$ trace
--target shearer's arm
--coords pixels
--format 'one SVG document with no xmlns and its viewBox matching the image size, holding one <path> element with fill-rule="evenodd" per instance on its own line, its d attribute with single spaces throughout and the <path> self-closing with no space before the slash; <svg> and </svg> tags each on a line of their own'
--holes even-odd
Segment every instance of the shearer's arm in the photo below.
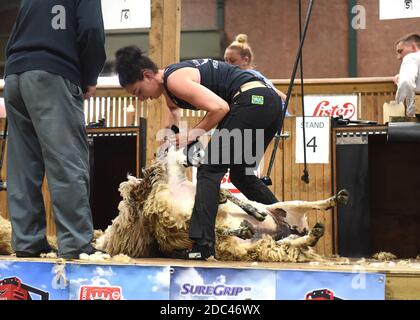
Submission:
<svg viewBox="0 0 420 320">
<path fill-rule="evenodd" d="M 170 105 L 170 103 L 167 103 L 168 107 L 168 109 L 165 116 L 164 128 L 172 128 L 170 127 L 175 126 L 179 127 L 179 124 L 181 116 L 181 110 L 180 108 L 176 106 Z"/>
<path fill-rule="evenodd" d="M 228 103 L 210 90 L 202 85 L 200 83 L 199 70 L 192 68 L 182 68 L 172 73 L 168 78 L 168 86 L 173 94 L 174 94 L 179 98 L 189 103 L 199 109 L 207 112 L 206 116 L 192 129 L 185 133 L 180 133 L 179 146 L 181 147 L 195 141 L 206 132 L 213 128 L 223 119 L 230 109 Z"/>
</svg>

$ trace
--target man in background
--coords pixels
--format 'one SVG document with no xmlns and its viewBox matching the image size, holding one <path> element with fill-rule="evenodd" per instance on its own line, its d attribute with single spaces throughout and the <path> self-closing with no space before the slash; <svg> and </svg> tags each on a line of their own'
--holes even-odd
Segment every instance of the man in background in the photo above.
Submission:
<svg viewBox="0 0 420 320">
<path fill-rule="evenodd" d="M 394 82 L 397 84 L 398 88 L 396 96 L 396 103 L 405 103 L 407 116 L 412 117 L 416 115 L 416 103 L 418 108 L 420 108 L 420 62 L 420 34 L 410 34 L 401 38 L 395 43 L 396 47 L 397 59 L 401 61 L 400 73 L 394 78 Z M 417 92 L 417 98 L 415 97 Z"/>
<path fill-rule="evenodd" d="M 41 187 L 46 172 L 57 231 L 58 249 L 59 257 L 67 259 L 79 258 L 80 253 L 91 254 L 95 251 L 91 244 L 93 236 L 93 226 L 89 201 L 89 172 L 88 147 L 84 116 L 83 99 L 91 97 L 95 94 L 98 75 L 102 69 L 106 58 L 104 47 L 105 38 L 101 5 L 101 0 L 23 0 L 7 46 L 5 73 L 5 101 L 9 125 L 8 134 L 7 172 L 9 213 L 12 226 L 12 245 L 18 257 L 37 257 L 42 253 L 51 251 L 46 239 L 46 224 L 45 211 Z"/>
</svg>

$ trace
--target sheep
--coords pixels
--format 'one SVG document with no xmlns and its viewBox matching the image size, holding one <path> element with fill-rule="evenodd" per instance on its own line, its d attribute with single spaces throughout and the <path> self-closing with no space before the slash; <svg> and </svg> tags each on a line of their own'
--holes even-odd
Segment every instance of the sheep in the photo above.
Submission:
<svg viewBox="0 0 420 320">
<path fill-rule="evenodd" d="M 158 157 L 143 173 L 143 178 L 128 176 L 127 180 L 121 183 L 119 189 L 122 199 L 118 206 L 119 214 L 104 232 L 96 231 L 94 246 L 112 256 L 124 254 L 132 258 L 164 256 L 170 257 L 173 251 L 191 246 L 191 241 L 188 236 L 188 228 L 194 201 L 195 185 L 186 179 L 186 172 L 178 153 L 171 149 L 166 155 Z M 319 222 L 309 231 L 306 214 L 311 209 L 325 210 L 334 207 L 339 202 L 347 202 L 349 193 L 343 189 L 336 195 L 325 200 L 315 201 L 289 201 L 266 205 L 247 200 L 239 200 L 225 190 L 221 190 L 219 207 L 216 219 L 216 258 L 220 260 L 280 262 L 303 262 L 323 259 L 312 249 L 324 233 L 324 227 Z M 14 253 L 11 246 L 11 223 L 0 216 L 0 254 L 7 255 Z M 55 237 L 47 237 L 53 248 L 57 247 Z"/>
<path fill-rule="evenodd" d="M 143 178 L 128 176 L 128 180 L 121 183 L 119 189 L 122 199 L 118 207 L 119 214 L 96 242 L 96 248 L 113 255 L 122 253 L 134 258 L 162 255 L 169 257 L 176 250 L 190 247 L 192 243 L 188 236 L 188 228 L 194 201 L 195 185 L 186 179 L 186 173 L 178 152 L 170 149 L 167 154 L 156 159 L 154 163 L 143 172 Z M 323 224 L 318 223 L 308 232 L 306 213 L 311 209 L 325 210 L 334 206 L 339 202 L 347 202 L 348 192 L 343 190 L 329 199 L 318 201 L 289 201 L 266 205 L 246 200 L 239 200 L 223 189 L 216 219 L 216 258 L 220 260 L 282 262 L 302 262 L 322 258 L 312 249 L 324 232 Z"/>
<path fill-rule="evenodd" d="M 11 234 L 12 230 L 11 225 L 9 221 L 5 219 L 0 215 L 0 255 L 9 255 L 14 252 L 13 251 L 11 244 Z"/>
</svg>

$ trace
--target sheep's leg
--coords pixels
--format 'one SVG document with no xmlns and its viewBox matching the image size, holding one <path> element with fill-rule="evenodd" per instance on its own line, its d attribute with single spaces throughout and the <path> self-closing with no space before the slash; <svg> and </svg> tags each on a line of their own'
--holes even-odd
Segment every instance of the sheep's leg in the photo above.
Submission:
<svg viewBox="0 0 420 320">
<path fill-rule="evenodd" d="M 314 201 L 292 201 L 280 202 L 267 206 L 267 210 L 271 212 L 275 212 L 279 210 L 284 210 L 288 213 L 288 210 L 293 210 L 295 209 L 304 212 L 312 210 L 326 210 L 330 209 L 334 207 L 338 204 L 347 204 L 348 198 L 349 198 L 349 194 L 347 190 L 343 189 L 333 196 L 329 198 L 324 200 Z"/>
<path fill-rule="evenodd" d="M 301 237 L 300 237 L 296 235 L 292 235 L 287 238 L 277 241 L 277 244 L 284 245 L 284 244 L 289 245 L 295 247 L 312 247 L 316 245 L 318 241 L 324 234 L 325 228 L 323 224 L 319 223 L 318 223 L 310 230 L 308 235 Z"/>
<path fill-rule="evenodd" d="M 223 236 L 235 236 L 241 239 L 245 240 L 253 238 L 256 231 L 252 224 L 246 220 L 243 220 L 240 225 L 239 228 L 235 229 L 229 229 L 221 231 L 220 230 L 220 235 Z"/>
<path fill-rule="evenodd" d="M 325 200 L 316 201 L 310 202 L 309 203 L 311 209 L 326 210 L 330 209 L 338 204 L 347 204 L 349 197 L 349 193 L 347 190 L 343 189 L 344 190 L 341 190 L 335 195 Z"/>
<path fill-rule="evenodd" d="M 255 218 L 260 221 L 264 221 L 266 216 L 267 216 L 267 212 L 262 211 L 256 208 L 250 204 L 243 201 L 239 199 L 232 195 L 229 191 L 225 189 L 221 189 L 220 192 L 220 198 L 222 199 L 226 199 L 237 205 L 249 215 L 253 216 Z"/>
</svg>

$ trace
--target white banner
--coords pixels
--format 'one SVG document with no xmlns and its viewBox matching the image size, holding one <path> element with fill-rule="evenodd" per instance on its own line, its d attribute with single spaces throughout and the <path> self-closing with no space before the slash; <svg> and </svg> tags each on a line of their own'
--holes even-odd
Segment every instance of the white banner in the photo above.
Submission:
<svg viewBox="0 0 420 320">
<path fill-rule="evenodd" d="M 222 179 L 221 183 L 221 187 L 222 189 L 226 189 L 228 190 L 238 198 L 241 199 L 246 199 L 246 197 L 241 193 L 239 189 L 237 189 L 235 185 L 231 183 L 230 178 L 230 172 L 228 171 Z M 258 168 L 254 173 L 259 179 L 261 176 L 260 165 Z"/>
<path fill-rule="evenodd" d="M 306 162 L 312 164 L 322 164 L 329 163 L 330 143 L 330 117 L 305 117 L 305 131 Z M 296 152 L 296 163 L 304 163 L 303 133 L 303 117 L 296 117 L 296 144 L 295 148 Z"/>
<path fill-rule="evenodd" d="M 382 20 L 412 18 L 420 17 L 420 0 L 380 0 L 380 20 Z"/>
<path fill-rule="evenodd" d="M 357 120 L 358 95 L 354 94 L 355 95 L 309 95 L 305 96 L 304 100 L 305 108 L 305 116 L 324 117 L 339 117 L 341 116 L 345 119 Z"/>
<path fill-rule="evenodd" d="M 132 29 L 143 29 L 151 27 L 151 0 L 102 0 L 102 7 L 105 30 L 109 31 L 112 30 L 120 30 L 120 31 Z"/>
</svg>

